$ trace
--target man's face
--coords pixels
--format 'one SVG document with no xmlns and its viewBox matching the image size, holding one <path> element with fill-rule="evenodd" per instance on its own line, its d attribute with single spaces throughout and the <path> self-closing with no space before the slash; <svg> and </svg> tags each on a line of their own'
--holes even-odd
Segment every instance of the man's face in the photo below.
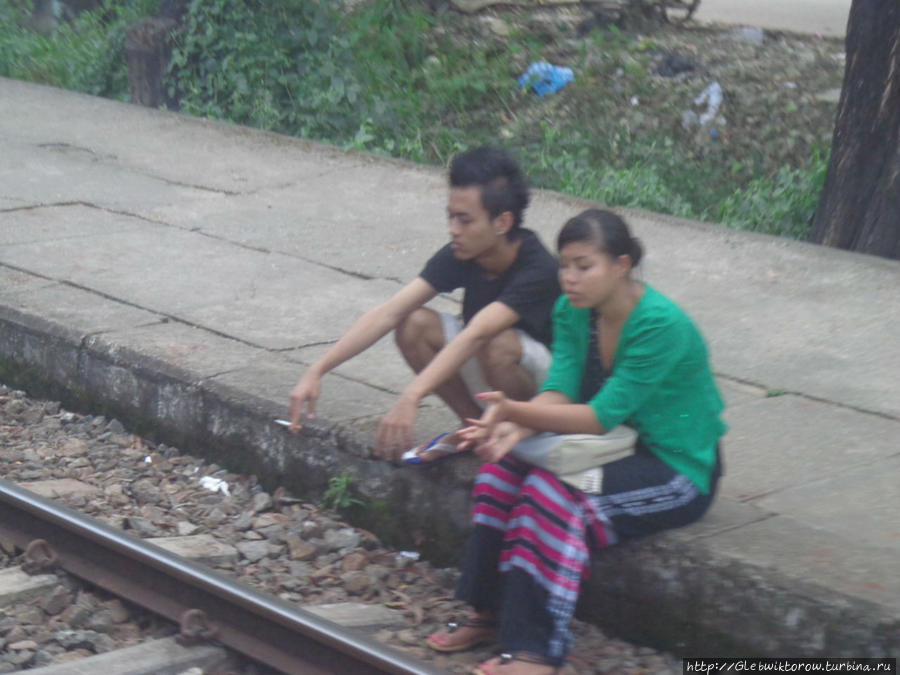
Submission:
<svg viewBox="0 0 900 675">
<path fill-rule="evenodd" d="M 451 188 L 448 203 L 448 231 L 451 237 L 451 246 L 456 258 L 462 260 L 470 260 L 478 257 L 494 248 L 505 237 L 505 230 L 499 218 L 492 219 L 481 203 L 481 186 Z"/>
</svg>

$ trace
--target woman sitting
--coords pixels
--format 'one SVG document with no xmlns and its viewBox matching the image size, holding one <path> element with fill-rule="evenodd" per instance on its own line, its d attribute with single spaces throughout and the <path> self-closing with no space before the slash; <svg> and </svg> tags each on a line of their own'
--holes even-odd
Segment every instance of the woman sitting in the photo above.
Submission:
<svg viewBox="0 0 900 675">
<path fill-rule="evenodd" d="M 481 675 L 540 675 L 560 672 L 570 647 L 569 624 L 575 609 L 580 583 L 589 570 L 590 550 L 696 521 L 710 507 L 720 473 L 718 443 L 726 428 L 719 416 L 724 406 L 713 378 L 704 341 L 692 321 L 677 305 L 650 286 L 632 278 L 632 269 L 638 265 L 643 250 L 619 215 L 593 208 L 569 220 L 557 236 L 562 293 L 554 309 L 553 365 L 540 393 L 529 402 L 513 402 L 497 391 L 479 395 L 492 405 L 463 433 L 466 440 L 486 462 L 475 481 L 474 527 L 463 564 L 457 596 L 474 608 L 470 619 L 429 636 L 427 644 L 439 651 L 458 651 L 497 639 L 504 653 L 474 670 Z M 599 489 L 589 494 L 561 482 L 554 473 L 528 465 L 509 454 L 515 445 L 541 431 L 559 434 L 603 434 L 621 424 L 627 424 L 639 434 L 634 455 L 603 465 Z"/>
</svg>

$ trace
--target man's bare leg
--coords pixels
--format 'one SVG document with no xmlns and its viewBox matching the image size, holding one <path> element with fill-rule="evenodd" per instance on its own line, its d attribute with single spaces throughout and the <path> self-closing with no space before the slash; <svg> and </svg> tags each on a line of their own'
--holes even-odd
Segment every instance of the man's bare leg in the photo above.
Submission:
<svg viewBox="0 0 900 675">
<path fill-rule="evenodd" d="M 521 367 L 522 347 L 518 333 L 511 328 L 503 331 L 489 341 L 478 355 L 487 382 L 494 390 L 503 392 L 510 398 L 516 400 L 528 400 L 536 394 L 538 383 L 534 382 L 532 375 Z"/>
<path fill-rule="evenodd" d="M 438 313 L 428 308 L 419 308 L 410 314 L 395 330 L 395 342 L 409 365 L 417 373 L 421 372 L 444 346 L 445 342 L 442 320 Z M 457 374 L 434 391 L 457 415 L 463 423 L 468 418 L 479 418 L 483 410 L 475 403 L 462 380 Z"/>
</svg>

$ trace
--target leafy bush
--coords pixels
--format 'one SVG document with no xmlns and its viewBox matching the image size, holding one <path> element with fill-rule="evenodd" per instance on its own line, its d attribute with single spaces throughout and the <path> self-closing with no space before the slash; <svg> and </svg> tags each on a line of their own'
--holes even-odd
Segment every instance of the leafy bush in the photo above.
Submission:
<svg viewBox="0 0 900 675">
<path fill-rule="evenodd" d="M 187 112 L 223 119 L 354 148 L 402 156 L 415 160 L 441 160 L 464 144 L 464 126 L 472 110 L 472 100 L 485 95 L 498 77 L 507 77 L 504 59 L 489 59 L 482 53 L 472 54 L 453 44 L 429 39 L 434 18 L 419 11 L 408 9 L 403 2 L 386 0 L 367 5 L 350 15 L 343 15 L 329 3 L 313 3 L 303 0 L 192 0 L 172 63 L 173 91 Z"/>
<path fill-rule="evenodd" d="M 775 176 L 754 179 L 743 189 L 737 190 L 720 204 L 718 211 L 718 219 L 729 227 L 803 239 L 809 236 L 811 220 L 817 206 L 824 185 L 829 153 L 816 150 L 813 155 L 808 166 L 800 169 L 782 167 Z"/>
<path fill-rule="evenodd" d="M 141 18 L 156 13 L 156 0 L 110 0 L 98 10 L 82 12 L 71 21 L 62 23 L 52 36 L 45 36 L 31 30 L 28 23 L 31 12 L 31 2 L 17 2 L 13 0 L 0 0 L 0 75 L 37 82 L 90 94 L 126 100 L 129 92 L 127 68 L 124 49 L 126 28 Z"/>
</svg>

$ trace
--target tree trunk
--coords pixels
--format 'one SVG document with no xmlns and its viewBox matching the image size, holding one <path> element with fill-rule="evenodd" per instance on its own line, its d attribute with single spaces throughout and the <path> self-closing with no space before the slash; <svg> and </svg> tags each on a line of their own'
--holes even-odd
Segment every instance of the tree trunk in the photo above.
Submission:
<svg viewBox="0 0 900 675">
<path fill-rule="evenodd" d="M 846 39 L 846 68 L 836 120 L 831 153 L 823 193 L 814 217 L 810 240 L 827 245 L 900 260 L 900 94 L 900 3 L 896 0 L 852 0 Z"/>
<path fill-rule="evenodd" d="M 176 26 L 176 20 L 169 18 L 147 18 L 127 29 L 125 47 L 131 96 L 131 102 L 151 107 L 166 105 L 171 108 L 175 107 L 166 92 L 165 81 L 172 49 L 172 33 Z"/>
</svg>

